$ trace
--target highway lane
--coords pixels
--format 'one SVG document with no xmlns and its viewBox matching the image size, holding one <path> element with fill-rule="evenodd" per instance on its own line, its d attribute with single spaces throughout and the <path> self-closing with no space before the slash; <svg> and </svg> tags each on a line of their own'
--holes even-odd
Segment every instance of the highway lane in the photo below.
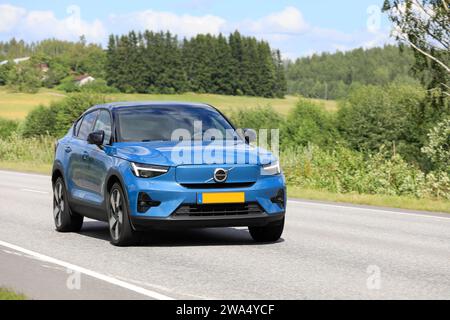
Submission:
<svg viewBox="0 0 450 320">
<path fill-rule="evenodd" d="M 81 233 L 61 234 L 54 231 L 51 206 L 51 189 L 49 177 L 0 171 L 0 285 L 15 286 L 33 298 L 61 298 L 76 299 L 82 296 L 89 298 L 158 298 L 158 294 L 168 298 L 185 299 L 450 299 L 450 215 L 425 213 L 296 201 L 289 201 L 286 228 L 282 240 L 275 244 L 257 245 L 251 239 L 247 231 L 241 228 L 194 230 L 180 232 L 154 231 L 146 236 L 141 246 L 128 248 L 116 248 L 109 244 L 107 226 L 103 223 L 87 220 Z M 94 276 L 81 274 L 81 292 L 70 290 L 66 286 L 68 274 L 65 263 L 94 272 Z M 28 261 L 32 256 L 1 245 L 2 242 L 62 261 L 64 265 Z M 20 280 L 21 269 L 13 267 L 23 264 L 27 281 Z M 115 278 L 122 286 L 113 283 Z M 108 277 L 102 280 L 98 275 Z"/>
</svg>

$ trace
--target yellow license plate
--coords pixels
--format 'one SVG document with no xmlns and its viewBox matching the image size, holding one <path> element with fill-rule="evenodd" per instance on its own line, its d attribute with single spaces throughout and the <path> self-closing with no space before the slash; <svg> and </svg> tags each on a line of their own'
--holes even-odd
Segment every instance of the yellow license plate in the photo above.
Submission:
<svg viewBox="0 0 450 320">
<path fill-rule="evenodd" d="M 238 203 L 244 203 L 245 201 L 245 193 L 243 192 L 237 192 L 235 193 L 199 193 L 198 196 L 198 203 L 203 204 L 217 204 Z"/>
</svg>

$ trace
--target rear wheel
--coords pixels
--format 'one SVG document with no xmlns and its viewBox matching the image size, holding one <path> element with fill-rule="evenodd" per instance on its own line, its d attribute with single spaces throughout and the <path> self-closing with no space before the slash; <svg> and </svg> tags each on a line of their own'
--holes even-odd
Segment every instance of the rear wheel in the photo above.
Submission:
<svg viewBox="0 0 450 320">
<path fill-rule="evenodd" d="M 83 216 L 71 211 L 67 199 L 67 193 L 63 178 L 59 177 L 54 184 L 53 189 L 53 214 L 55 226 L 58 232 L 77 232 L 81 230 L 83 222 Z"/>
<path fill-rule="evenodd" d="M 266 226 L 260 227 L 249 227 L 249 232 L 253 239 L 257 242 L 275 242 L 279 240 L 283 232 L 285 219 L 283 218 L 281 221 L 273 222 Z"/>
<path fill-rule="evenodd" d="M 138 234 L 132 229 L 129 217 L 128 210 L 127 201 L 124 195 L 123 189 L 120 184 L 116 183 L 111 189 L 109 194 L 108 211 L 108 215 L 109 227 L 111 239 L 111 243 L 116 246 L 127 246 L 135 244 L 138 242 Z"/>
</svg>

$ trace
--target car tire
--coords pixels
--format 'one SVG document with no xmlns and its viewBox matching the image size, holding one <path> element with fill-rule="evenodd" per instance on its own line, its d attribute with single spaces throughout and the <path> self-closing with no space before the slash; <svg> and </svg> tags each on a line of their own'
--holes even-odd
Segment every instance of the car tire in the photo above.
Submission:
<svg viewBox="0 0 450 320">
<path fill-rule="evenodd" d="M 250 234 L 255 241 L 261 243 L 266 243 L 275 242 L 279 240 L 283 232 L 285 219 L 283 218 L 281 221 L 273 222 L 265 226 L 259 227 L 249 227 Z"/>
<path fill-rule="evenodd" d="M 84 217 L 72 211 L 71 210 L 68 201 L 67 192 L 63 178 L 59 177 L 55 182 L 53 186 L 53 214 L 56 231 L 61 232 L 79 232 L 82 228 Z"/>
<path fill-rule="evenodd" d="M 108 213 L 108 221 L 111 240 L 111 244 L 118 246 L 129 246 L 137 244 L 139 240 L 139 234 L 133 230 L 129 217 L 128 202 L 125 197 L 123 189 L 119 183 L 115 183 L 112 187 L 108 195 L 107 207 Z"/>
</svg>

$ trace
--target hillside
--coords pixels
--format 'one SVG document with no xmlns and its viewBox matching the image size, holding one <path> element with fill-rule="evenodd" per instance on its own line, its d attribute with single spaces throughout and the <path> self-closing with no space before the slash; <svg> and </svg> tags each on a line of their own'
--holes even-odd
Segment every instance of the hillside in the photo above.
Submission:
<svg viewBox="0 0 450 320">
<path fill-rule="evenodd" d="M 294 62 L 289 62 L 286 67 L 286 75 L 288 83 L 288 94 L 300 94 L 308 98 L 338 99 L 346 97 L 350 88 L 362 85 L 385 85 L 395 81 L 403 83 L 417 82 L 411 76 L 411 68 L 414 63 L 414 57 L 412 51 L 405 48 L 403 51 L 397 46 L 388 45 L 381 48 L 374 48 L 366 50 L 360 48 L 346 52 L 326 53 L 298 59 Z"/>
<path fill-rule="evenodd" d="M 155 94 L 108 94 L 107 96 L 113 101 L 143 101 L 147 100 L 152 101 L 177 101 L 198 102 L 211 104 L 216 107 L 225 112 L 231 109 L 264 107 L 270 105 L 278 112 L 283 115 L 287 115 L 290 110 L 294 107 L 299 98 L 294 96 L 288 96 L 283 99 L 272 99 L 256 97 L 228 96 L 223 95 L 205 94 L 186 93 L 184 94 L 163 95 Z M 48 105 L 51 101 L 55 101 L 63 98 L 66 94 L 58 90 L 41 89 L 37 94 L 17 93 L 10 92 L 4 87 L 0 87 L 0 118 L 15 119 L 23 119 L 32 109 L 41 104 Z M 326 101 L 316 100 L 321 103 L 326 110 L 333 111 L 337 109 L 335 101 Z"/>
</svg>

